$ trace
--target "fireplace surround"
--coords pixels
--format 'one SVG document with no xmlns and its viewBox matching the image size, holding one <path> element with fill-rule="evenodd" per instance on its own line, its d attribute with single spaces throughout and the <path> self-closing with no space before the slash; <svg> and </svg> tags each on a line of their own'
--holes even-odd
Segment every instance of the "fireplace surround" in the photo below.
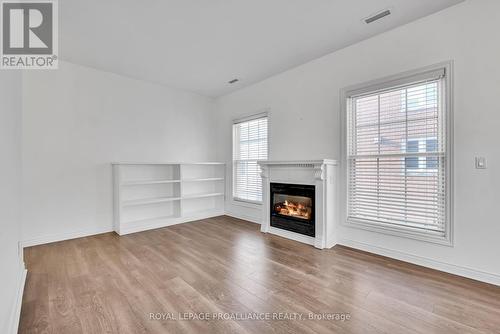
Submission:
<svg viewBox="0 0 500 334">
<path fill-rule="evenodd" d="M 260 161 L 263 190 L 263 198 L 261 232 L 273 234 L 312 245 L 320 249 L 333 247 L 336 243 L 336 237 L 335 228 L 338 214 L 337 205 L 337 161 L 326 159 L 322 160 L 292 161 Z"/>
</svg>

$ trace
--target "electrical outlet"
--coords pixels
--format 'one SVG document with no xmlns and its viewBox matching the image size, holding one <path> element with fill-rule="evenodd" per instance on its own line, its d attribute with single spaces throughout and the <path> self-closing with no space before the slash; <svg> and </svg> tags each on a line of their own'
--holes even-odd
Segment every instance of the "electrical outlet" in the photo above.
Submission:
<svg viewBox="0 0 500 334">
<path fill-rule="evenodd" d="M 478 169 L 485 169 L 487 168 L 486 163 L 486 158 L 484 157 L 476 157 L 475 160 L 475 168 Z"/>
</svg>

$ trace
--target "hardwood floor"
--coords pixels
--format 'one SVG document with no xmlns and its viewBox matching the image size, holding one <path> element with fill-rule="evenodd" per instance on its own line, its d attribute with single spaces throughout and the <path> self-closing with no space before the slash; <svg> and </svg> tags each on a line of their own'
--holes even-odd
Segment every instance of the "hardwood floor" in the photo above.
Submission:
<svg viewBox="0 0 500 334">
<path fill-rule="evenodd" d="M 318 250 L 310 246 L 259 232 L 258 225 L 227 217 L 219 217 L 120 237 L 112 233 L 28 248 L 24 251 L 28 272 L 21 314 L 20 333 L 341 333 L 500 333 L 500 288 L 398 261 L 338 246 L 330 250 Z M 343 320 L 309 320 L 309 314 L 316 316 L 346 317 Z M 209 320 L 190 320 L 185 318 L 196 316 L 201 317 L 208 312 Z M 304 317 L 304 319 L 275 319 L 279 317 Z M 244 318 L 259 317 L 255 321 Z"/>
</svg>

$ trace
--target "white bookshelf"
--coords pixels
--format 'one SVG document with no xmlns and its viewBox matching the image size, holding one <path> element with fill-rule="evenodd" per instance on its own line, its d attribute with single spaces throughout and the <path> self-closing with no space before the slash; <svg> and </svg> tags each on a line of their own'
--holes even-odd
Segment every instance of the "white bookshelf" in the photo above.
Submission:
<svg viewBox="0 0 500 334">
<path fill-rule="evenodd" d="M 113 163 L 114 197 L 114 229 L 120 235 L 138 232 L 220 215 L 224 215 L 225 178 L 225 164 L 214 162 L 190 163 L 149 163 L 123 162 L 121 163 Z"/>
</svg>

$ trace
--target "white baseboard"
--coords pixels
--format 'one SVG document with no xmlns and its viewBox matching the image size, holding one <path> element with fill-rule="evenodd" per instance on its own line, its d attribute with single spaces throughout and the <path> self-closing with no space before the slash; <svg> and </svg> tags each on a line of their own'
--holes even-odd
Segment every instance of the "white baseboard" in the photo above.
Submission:
<svg viewBox="0 0 500 334">
<path fill-rule="evenodd" d="M 500 275 L 495 274 L 442 262 L 423 257 L 376 246 L 352 240 L 344 239 L 339 239 L 338 244 L 403 261 L 449 273 L 492 284 L 500 286 Z M 39 237 L 22 241 L 21 244 L 22 248 L 83 237 L 105 233 L 112 232 L 113 228 L 109 228 L 79 231 L 59 234 Z M 227 211 L 214 213 L 212 216 L 225 215 L 239 219 L 245 220 L 253 223 L 260 224 L 260 220 L 251 216 Z M 209 218 L 210 217 L 189 217 L 193 220 L 198 219 Z M 164 226 L 148 226 L 151 228 L 158 228 Z M 130 230 L 123 234 L 138 232 Z M 281 235 L 293 239 L 293 236 L 287 235 Z M 301 240 L 301 242 L 310 243 L 309 240 Z M 279 233 L 272 233 L 279 235 Z"/>
<path fill-rule="evenodd" d="M 402 252 L 380 247 L 352 240 L 344 239 L 340 239 L 337 244 L 388 257 L 426 267 L 437 270 L 460 276 L 491 284 L 500 286 L 500 275 L 490 273 L 465 267 L 438 261 L 431 259 Z"/>
<path fill-rule="evenodd" d="M 13 334 L 17 334 L 19 325 L 21 311 L 23 294 L 27 275 L 27 270 L 25 269 L 24 264 L 20 265 L 18 276 L 18 285 L 16 290 L 16 294 L 8 328 L 8 332 L 6 333 Z"/>
<path fill-rule="evenodd" d="M 82 230 L 64 233 L 43 236 L 24 240 L 20 242 L 21 248 L 35 246 L 55 242 L 68 240 L 111 232 L 115 231 L 113 227 L 107 227 L 108 228 Z M 215 210 L 213 211 L 194 215 L 168 223 L 160 222 L 154 223 L 143 227 L 131 228 L 127 229 L 125 228 L 119 233 L 122 235 L 158 228 L 164 227 L 180 223 L 208 218 L 209 218 L 226 214 L 220 210 Z"/>
<path fill-rule="evenodd" d="M 107 227 L 109 228 L 93 229 L 85 230 L 56 234 L 38 237 L 21 241 L 21 245 L 23 248 L 28 247 L 50 243 L 78 238 L 110 232 L 114 231 L 112 227 Z"/>
<path fill-rule="evenodd" d="M 252 216 L 239 213 L 236 213 L 227 211 L 226 210 L 225 215 L 235 218 L 248 221 L 254 223 L 261 225 L 261 220 L 260 218 L 256 218 Z"/>
</svg>

